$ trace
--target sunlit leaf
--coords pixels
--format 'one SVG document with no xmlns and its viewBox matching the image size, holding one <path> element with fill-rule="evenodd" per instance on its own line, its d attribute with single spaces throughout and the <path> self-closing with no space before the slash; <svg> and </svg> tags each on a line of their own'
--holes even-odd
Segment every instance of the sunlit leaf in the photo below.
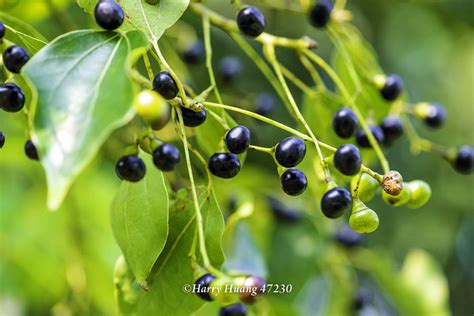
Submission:
<svg viewBox="0 0 474 316">
<path fill-rule="evenodd" d="M 13 17 L 13 16 L 0 12 L 0 19 L 4 24 L 6 28 L 5 39 L 17 45 L 24 47 L 28 52 L 31 55 L 35 53 L 40 50 L 43 46 L 47 44 L 47 40 L 37 31 L 34 28 L 22 21 Z"/>
</svg>

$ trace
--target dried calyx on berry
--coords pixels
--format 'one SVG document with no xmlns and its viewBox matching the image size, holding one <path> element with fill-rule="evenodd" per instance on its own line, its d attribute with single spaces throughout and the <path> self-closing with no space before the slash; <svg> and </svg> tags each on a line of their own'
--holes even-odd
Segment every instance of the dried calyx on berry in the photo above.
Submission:
<svg viewBox="0 0 474 316">
<path fill-rule="evenodd" d="M 403 178 L 399 172 L 395 171 L 392 170 L 383 176 L 383 180 L 382 185 L 384 191 L 388 194 L 395 196 L 399 195 L 401 193 L 403 186 Z"/>
</svg>

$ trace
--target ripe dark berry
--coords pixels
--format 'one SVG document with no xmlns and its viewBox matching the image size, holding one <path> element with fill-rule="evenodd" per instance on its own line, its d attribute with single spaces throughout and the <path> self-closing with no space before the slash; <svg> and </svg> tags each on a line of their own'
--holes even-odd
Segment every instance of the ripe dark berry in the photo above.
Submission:
<svg viewBox="0 0 474 316">
<path fill-rule="evenodd" d="M 241 32 L 248 36 L 252 37 L 256 37 L 260 35 L 264 31 L 266 24 L 265 18 L 263 14 L 255 7 L 247 6 L 241 10 L 238 14 L 237 19 L 237 23 L 239 28 Z"/>
<path fill-rule="evenodd" d="M 474 157 L 474 152 L 472 147 L 468 145 L 463 145 L 459 150 L 455 159 L 453 163 L 453 167 L 459 172 L 464 174 L 468 174 L 472 172 L 473 171 Z"/>
<path fill-rule="evenodd" d="M 7 83 L 0 86 L 0 108 L 8 112 L 16 112 L 20 111 L 23 107 L 25 103 L 25 97 L 22 91 L 16 84 L 11 83 Z"/>
<path fill-rule="evenodd" d="M 228 83 L 232 81 L 240 74 L 241 70 L 241 64 L 239 59 L 235 57 L 231 56 L 230 56 L 223 58 L 219 63 L 219 67 L 218 69 L 220 78 L 225 82 Z"/>
<path fill-rule="evenodd" d="M 299 138 L 293 137 L 288 137 L 279 142 L 275 150 L 275 157 L 277 161 L 280 165 L 288 168 L 293 167 L 299 164 L 303 159 L 305 155 L 306 151 L 306 146 L 303 140 Z"/>
<path fill-rule="evenodd" d="M 132 155 L 128 155 L 121 158 L 117 161 L 115 168 L 116 173 L 119 178 L 131 182 L 138 182 L 144 177 L 146 172 L 146 168 L 145 164 L 142 159 L 137 156 Z"/>
<path fill-rule="evenodd" d="M 243 304 L 239 303 L 235 304 L 222 307 L 220 310 L 219 315 L 222 316 L 246 316 L 247 314 L 247 309 Z"/>
<path fill-rule="evenodd" d="M 225 141 L 227 147 L 230 152 L 236 154 L 240 154 L 247 150 L 250 144 L 250 132 L 248 128 L 244 126 L 239 125 L 239 126 L 234 127 L 226 134 Z"/>
<path fill-rule="evenodd" d="M 190 127 L 195 127 L 200 125 L 204 123 L 206 119 L 207 115 L 205 109 L 202 110 L 197 112 L 187 108 L 183 107 L 181 107 L 181 109 L 183 120 L 184 125 Z"/>
<path fill-rule="evenodd" d="M 230 178 L 234 177 L 239 173 L 241 166 L 240 162 L 238 158 L 235 154 L 231 153 L 216 153 L 211 156 L 209 160 L 208 165 L 210 172 L 214 175 L 221 178 Z"/>
<path fill-rule="evenodd" d="M 245 277 L 241 285 L 243 289 L 240 293 L 239 296 L 240 301 L 247 304 L 254 304 L 258 299 L 260 297 L 264 294 L 264 290 L 266 283 L 264 279 L 258 276 L 254 275 L 250 275 Z"/>
<path fill-rule="evenodd" d="M 11 72 L 15 73 L 19 73 L 24 65 L 29 60 L 29 56 L 25 49 L 20 46 L 14 45 L 7 48 L 3 53 L 3 62 L 5 67 Z"/>
<path fill-rule="evenodd" d="M 3 132 L 0 131 L 0 148 L 4 148 L 3 147 L 5 143 L 5 139 L 6 141 L 5 134 L 4 136 Z"/>
<path fill-rule="evenodd" d="M 358 174 L 360 170 L 362 163 L 362 159 L 359 151 L 357 147 L 353 145 L 349 144 L 344 144 L 338 148 L 334 155 L 333 161 L 336 168 L 343 174 L 348 176 L 352 176 Z"/>
<path fill-rule="evenodd" d="M 359 233 L 354 231 L 350 228 L 348 226 L 344 226 L 342 229 L 337 232 L 335 236 L 335 240 L 341 245 L 345 247 L 350 248 L 355 247 L 360 245 L 362 241 L 362 234 Z"/>
<path fill-rule="evenodd" d="M 39 158 L 36 147 L 35 146 L 31 140 L 27 140 L 24 146 L 24 150 L 27 157 L 32 160 L 39 160 Z"/>
<path fill-rule="evenodd" d="M 179 90 L 174 80 L 170 74 L 170 73 L 166 71 L 162 71 L 156 75 L 153 81 L 153 89 L 159 93 L 166 99 L 172 99 L 176 97 L 179 91 Z"/>
<path fill-rule="evenodd" d="M 155 166 L 159 169 L 163 171 L 170 171 L 174 169 L 176 165 L 180 162 L 180 154 L 178 149 L 174 146 L 165 142 L 153 151 L 153 162 Z"/>
<path fill-rule="evenodd" d="M 447 114 L 445 109 L 442 105 L 438 104 L 431 104 L 429 105 L 427 114 L 424 120 L 426 124 L 430 127 L 435 128 L 440 128 L 444 123 L 446 119 Z"/>
<path fill-rule="evenodd" d="M 302 194 L 306 190 L 307 184 L 307 179 L 304 173 L 297 169 L 290 169 L 286 171 L 281 175 L 281 185 L 283 190 L 286 194 L 294 196 Z"/>
<path fill-rule="evenodd" d="M 255 112 L 258 114 L 263 116 L 267 116 L 271 113 L 275 106 L 276 102 L 276 100 L 274 96 L 270 94 L 264 93 L 260 93 L 262 94 L 259 94 L 256 100 L 256 108 Z"/>
<path fill-rule="evenodd" d="M 278 221 L 286 223 L 294 223 L 299 221 L 302 217 L 302 212 L 297 210 L 291 209 L 286 206 L 278 200 L 272 197 L 268 197 L 268 202 L 273 213 L 273 214 Z"/>
<path fill-rule="evenodd" d="M 116 3 L 112 1 L 99 1 L 95 7 L 94 14 L 95 19 L 97 24 L 104 29 L 112 31 L 120 27 L 124 20 L 124 13 L 121 7 Z"/>
<path fill-rule="evenodd" d="M 353 305 L 355 310 L 361 310 L 365 307 L 367 306 L 367 305 L 370 301 L 370 294 L 367 290 L 363 289 L 359 289 L 354 300 Z"/>
<path fill-rule="evenodd" d="M 386 117 L 385 117 L 382 122 L 380 126 L 383 132 L 384 136 L 384 144 L 387 145 L 391 145 L 392 143 L 403 135 L 403 123 L 399 116 L 394 115 L 390 115 Z"/>
<path fill-rule="evenodd" d="M 0 21 L 0 39 L 2 39 L 5 35 L 5 27 L 3 23 L 3 22 Z"/>
<path fill-rule="evenodd" d="M 189 64 L 199 64 L 203 62 L 205 57 L 205 49 L 203 44 L 199 41 L 198 41 L 193 44 L 183 53 L 182 57 L 185 62 Z"/>
<path fill-rule="evenodd" d="M 334 219 L 339 217 L 343 215 L 346 210 L 350 210 L 352 206 L 352 199 L 351 195 L 348 190 L 340 187 L 335 188 L 331 189 L 324 194 L 321 201 L 321 209 L 323 213 L 326 217 Z"/>
<path fill-rule="evenodd" d="M 330 20 L 332 9 L 333 11 L 333 5 L 330 1 L 326 0 L 321 0 L 311 9 L 310 14 L 310 22 L 313 26 L 317 28 L 321 28 L 325 27 Z"/>
<path fill-rule="evenodd" d="M 197 279 L 194 283 L 197 288 L 195 292 L 202 299 L 206 301 L 213 301 L 212 297 L 210 295 L 210 285 L 216 278 L 217 277 L 213 274 L 208 273 L 204 275 Z"/>
<path fill-rule="evenodd" d="M 370 148 L 371 146 L 369 142 L 368 138 L 364 130 L 360 129 L 357 134 L 356 137 L 356 141 L 359 146 L 365 148 Z M 373 135 L 376 140 L 379 144 L 384 142 L 385 137 L 383 131 L 380 127 L 376 126 L 369 126 L 369 128 Z"/>
<path fill-rule="evenodd" d="M 393 74 L 389 76 L 388 76 L 384 85 L 380 92 L 383 98 L 388 101 L 393 101 L 398 98 L 398 97 L 404 88 L 404 84 L 402 80 L 398 75 Z"/>
<path fill-rule="evenodd" d="M 352 137 L 355 133 L 359 125 L 359 121 L 356 116 L 352 110 L 347 108 L 343 108 L 336 113 L 333 118 L 332 125 L 335 132 L 339 137 L 344 138 L 348 138 Z"/>
</svg>

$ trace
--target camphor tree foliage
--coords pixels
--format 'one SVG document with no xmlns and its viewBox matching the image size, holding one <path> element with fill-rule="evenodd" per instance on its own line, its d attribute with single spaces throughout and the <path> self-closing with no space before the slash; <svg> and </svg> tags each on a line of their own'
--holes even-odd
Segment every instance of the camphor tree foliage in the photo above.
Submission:
<svg viewBox="0 0 474 316">
<path fill-rule="evenodd" d="M 440 156 L 462 174 L 472 173 L 473 151 L 469 145 L 448 147 L 420 137 L 411 121 L 422 120 L 428 128 L 441 128 L 446 118 L 446 111 L 440 104 L 408 100 L 405 84 L 397 74 L 384 74 L 373 50 L 352 22 L 344 0 L 292 1 L 285 9 L 280 2 L 260 1 L 262 8 L 293 10 L 307 17 L 308 23 L 324 32 L 335 46 L 331 62 L 319 57 L 317 40 L 305 36 L 289 38 L 264 32 L 268 18 L 258 8 L 233 0 L 234 17 L 210 10 L 203 1 L 175 0 L 78 0 L 76 4 L 92 17 L 100 28 L 70 31 L 49 42 L 29 25 L 1 12 L 0 34 L 4 82 L 0 87 L 0 107 L 7 112 L 24 112 L 29 139 L 25 144 L 25 154 L 43 165 L 48 185 L 47 207 L 56 211 L 67 198 L 70 187 L 108 141 L 120 145 L 115 171 L 122 182 L 110 209 L 112 232 L 123 255 L 117 259 L 113 278 L 118 315 L 126 315 L 311 315 L 315 314 L 348 315 L 378 304 L 372 295 L 357 284 L 357 271 L 367 272 L 385 292 L 397 313 L 405 315 L 448 315 L 446 285 L 429 255 L 420 251 L 409 254 L 401 272 L 392 267 L 388 259 L 360 246 L 362 234 L 374 232 L 380 224 L 377 213 L 386 211 L 369 207 L 373 196 L 380 193 L 388 208 L 404 205 L 414 209 L 422 208 L 432 196 L 429 183 L 392 170 L 383 152 L 403 135 L 409 138 L 413 153 L 428 152 Z M 254 106 L 240 105 L 238 97 L 227 101 L 220 92 L 220 86 L 229 86 L 236 77 L 246 80 L 237 58 L 227 57 L 214 69 L 211 27 L 221 30 L 240 48 L 271 85 L 293 123 L 289 125 L 271 118 L 274 98 L 262 94 Z M 263 173 L 256 179 L 240 173 L 245 170 L 247 157 L 268 155 L 280 183 Z M 188 80 L 194 64 L 206 64 L 209 87 L 197 92 Z M 266 125 L 288 134 L 270 148 L 259 144 L 259 129 Z M 165 55 L 160 39 L 168 28 L 178 42 L 180 37 L 193 39 L 186 48 L 168 47 Z M 269 218 L 259 216 L 262 195 L 270 195 L 265 201 L 281 225 L 274 232 L 265 227 Z M 302 80 L 279 56 L 280 51 L 290 52 L 312 80 Z M 271 254 L 261 253 L 250 231 L 250 224 L 258 226 L 261 234 L 266 234 Z M 201 20 L 203 39 L 192 38 L 196 31 L 180 19 L 186 10 Z M 309 211 L 304 213 L 288 208 L 277 190 L 298 201 Z M 219 202 L 228 200 L 233 211 L 225 220 Z M 333 237 L 332 222 L 337 219 L 348 224 Z M 432 284 L 434 296 L 420 287 L 422 283 Z M 7 147 L 9 135 L 1 134 L 0 147 Z M 296 89 L 304 94 L 301 102 L 293 95 Z M 317 277 L 317 272 L 325 272 L 328 277 Z M 295 230 L 288 226 L 296 223 L 301 226 Z M 257 216 L 252 224 L 246 220 Z"/>
</svg>

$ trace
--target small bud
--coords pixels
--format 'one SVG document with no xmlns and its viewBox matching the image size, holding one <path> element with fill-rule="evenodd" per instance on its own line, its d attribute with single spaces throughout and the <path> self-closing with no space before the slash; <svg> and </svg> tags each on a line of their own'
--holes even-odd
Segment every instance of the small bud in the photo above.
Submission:
<svg viewBox="0 0 474 316">
<path fill-rule="evenodd" d="M 386 193 L 391 195 L 396 196 L 400 194 L 403 188 L 403 179 L 400 173 L 396 171 L 389 171 L 388 173 L 384 175 L 383 180 L 383 188 Z"/>
</svg>

